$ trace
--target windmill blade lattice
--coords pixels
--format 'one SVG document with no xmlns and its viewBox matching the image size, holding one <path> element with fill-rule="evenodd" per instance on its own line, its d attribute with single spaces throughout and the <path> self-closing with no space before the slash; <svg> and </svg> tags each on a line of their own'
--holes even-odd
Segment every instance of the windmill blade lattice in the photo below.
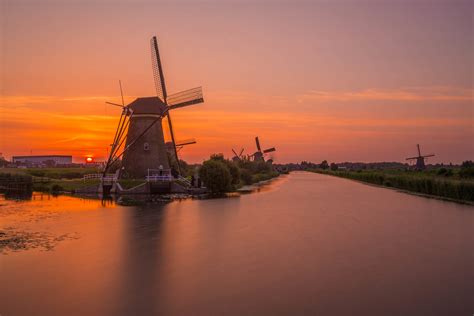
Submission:
<svg viewBox="0 0 474 316">
<path fill-rule="evenodd" d="M 191 89 L 176 93 L 171 95 L 167 97 L 167 104 L 173 108 L 173 109 L 191 105 L 204 102 L 202 90 L 202 87 L 197 87 Z"/>
<path fill-rule="evenodd" d="M 155 35 L 150 41 L 151 49 L 151 53 L 153 72 L 154 79 L 157 96 L 165 103 L 167 102 L 167 93 L 166 88 L 161 61 L 159 53 L 157 39 Z"/>
</svg>

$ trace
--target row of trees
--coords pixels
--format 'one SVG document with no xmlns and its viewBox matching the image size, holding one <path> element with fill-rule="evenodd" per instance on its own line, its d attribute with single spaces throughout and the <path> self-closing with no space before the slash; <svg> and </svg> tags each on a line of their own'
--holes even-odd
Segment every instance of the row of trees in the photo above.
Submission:
<svg viewBox="0 0 474 316">
<path fill-rule="evenodd" d="M 309 162 L 303 161 L 301 163 L 301 167 L 305 170 L 310 169 L 314 169 L 318 168 L 326 170 L 327 169 L 336 170 L 338 169 L 338 165 L 335 163 L 333 163 L 329 164 L 327 160 L 324 160 L 319 164 L 320 165 Z"/>
</svg>

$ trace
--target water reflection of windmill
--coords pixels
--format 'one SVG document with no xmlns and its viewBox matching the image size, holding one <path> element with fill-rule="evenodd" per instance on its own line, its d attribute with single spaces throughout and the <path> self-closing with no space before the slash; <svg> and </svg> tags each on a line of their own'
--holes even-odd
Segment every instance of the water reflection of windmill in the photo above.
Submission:
<svg viewBox="0 0 474 316">
<path fill-rule="evenodd" d="M 255 162 L 256 161 L 265 161 L 264 156 L 269 153 L 272 152 L 276 151 L 276 149 L 277 148 L 273 147 L 263 150 L 261 149 L 260 142 L 258 136 L 255 138 L 257 150 L 252 156 Z"/>
<path fill-rule="evenodd" d="M 418 156 L 414 157 L 406 158 L 407 161 L 416 160 L 415 169 L 418 170 L 423 170 L 426 168 L 425 161 L 426 158 L 435 156 L 434 154 L 424 155 L 421 154 L 421 152 L 419 144 L 417 144 L 418 154 Z"/>
<path fill-rule="evenodd" d="M 122 112 L 107 163 L 104 172 L 104 176 L 112 164 L 123 156 L 121 177 L 126 177 L 139 179 L 150 175 L 150 170 L 159 170 L 160 175 L 170 175 L 171 171 L 170 162 L 167 152 L 162 125 L 162 119 L 167 117 L 171 139 L 173 156 L 176 157 L 176 173 L 180 173 L 178 150 L 186 144 L 176 143 L 170 112 L 170 110 L 204 102 L 201 86 L 171 95 L 167 94 L 163 70 L 160 58 L 157 40 L 154 36 L 151 40 L 152 63 L 157 97 L 140 97 L 125 107 L 122 96 L 122 105 L 114 104 L 122 107 Z"/>
</svg>

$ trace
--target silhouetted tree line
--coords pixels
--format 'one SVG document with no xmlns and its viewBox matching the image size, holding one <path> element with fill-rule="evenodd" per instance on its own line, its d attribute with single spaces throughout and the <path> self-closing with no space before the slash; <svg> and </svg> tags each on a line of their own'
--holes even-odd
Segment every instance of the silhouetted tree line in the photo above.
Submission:
<svg viewBox="0 0 474 316">
<path fill-rule="evenodd" d="M 271 164 L 263 161 L 251 161 L 247 160 L 233 161 L 224 158 L 223 154 L 213 154 L 210 158 L 203 163 L 199 170 L 199 176 L 211 193 L 219 193 L 232 191 L 241 186 L 250 184 L 275 177 L 278 173 L 274 171 Z"/>
</svg>

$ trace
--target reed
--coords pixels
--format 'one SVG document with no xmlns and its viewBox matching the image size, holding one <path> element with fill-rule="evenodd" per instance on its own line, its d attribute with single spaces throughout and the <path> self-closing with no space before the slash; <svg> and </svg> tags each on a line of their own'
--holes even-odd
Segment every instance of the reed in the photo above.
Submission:
<svg viewBox="0 0 474 316">
<path fill-rule="evenodd" d="M 310 171 L 319 173 L 332 175 L 378 185 L 395 188 L 408 191 L 461 201 L 474 202 L 474 181 L 470 180 L 465 180 L 454 178 L 433 176 L 432 174 L 427 174 L 420 172 L 410 172 L 390 173 L 378 170 L 356 171 L 333 171 L 316 169 Z"/>
</svg>

